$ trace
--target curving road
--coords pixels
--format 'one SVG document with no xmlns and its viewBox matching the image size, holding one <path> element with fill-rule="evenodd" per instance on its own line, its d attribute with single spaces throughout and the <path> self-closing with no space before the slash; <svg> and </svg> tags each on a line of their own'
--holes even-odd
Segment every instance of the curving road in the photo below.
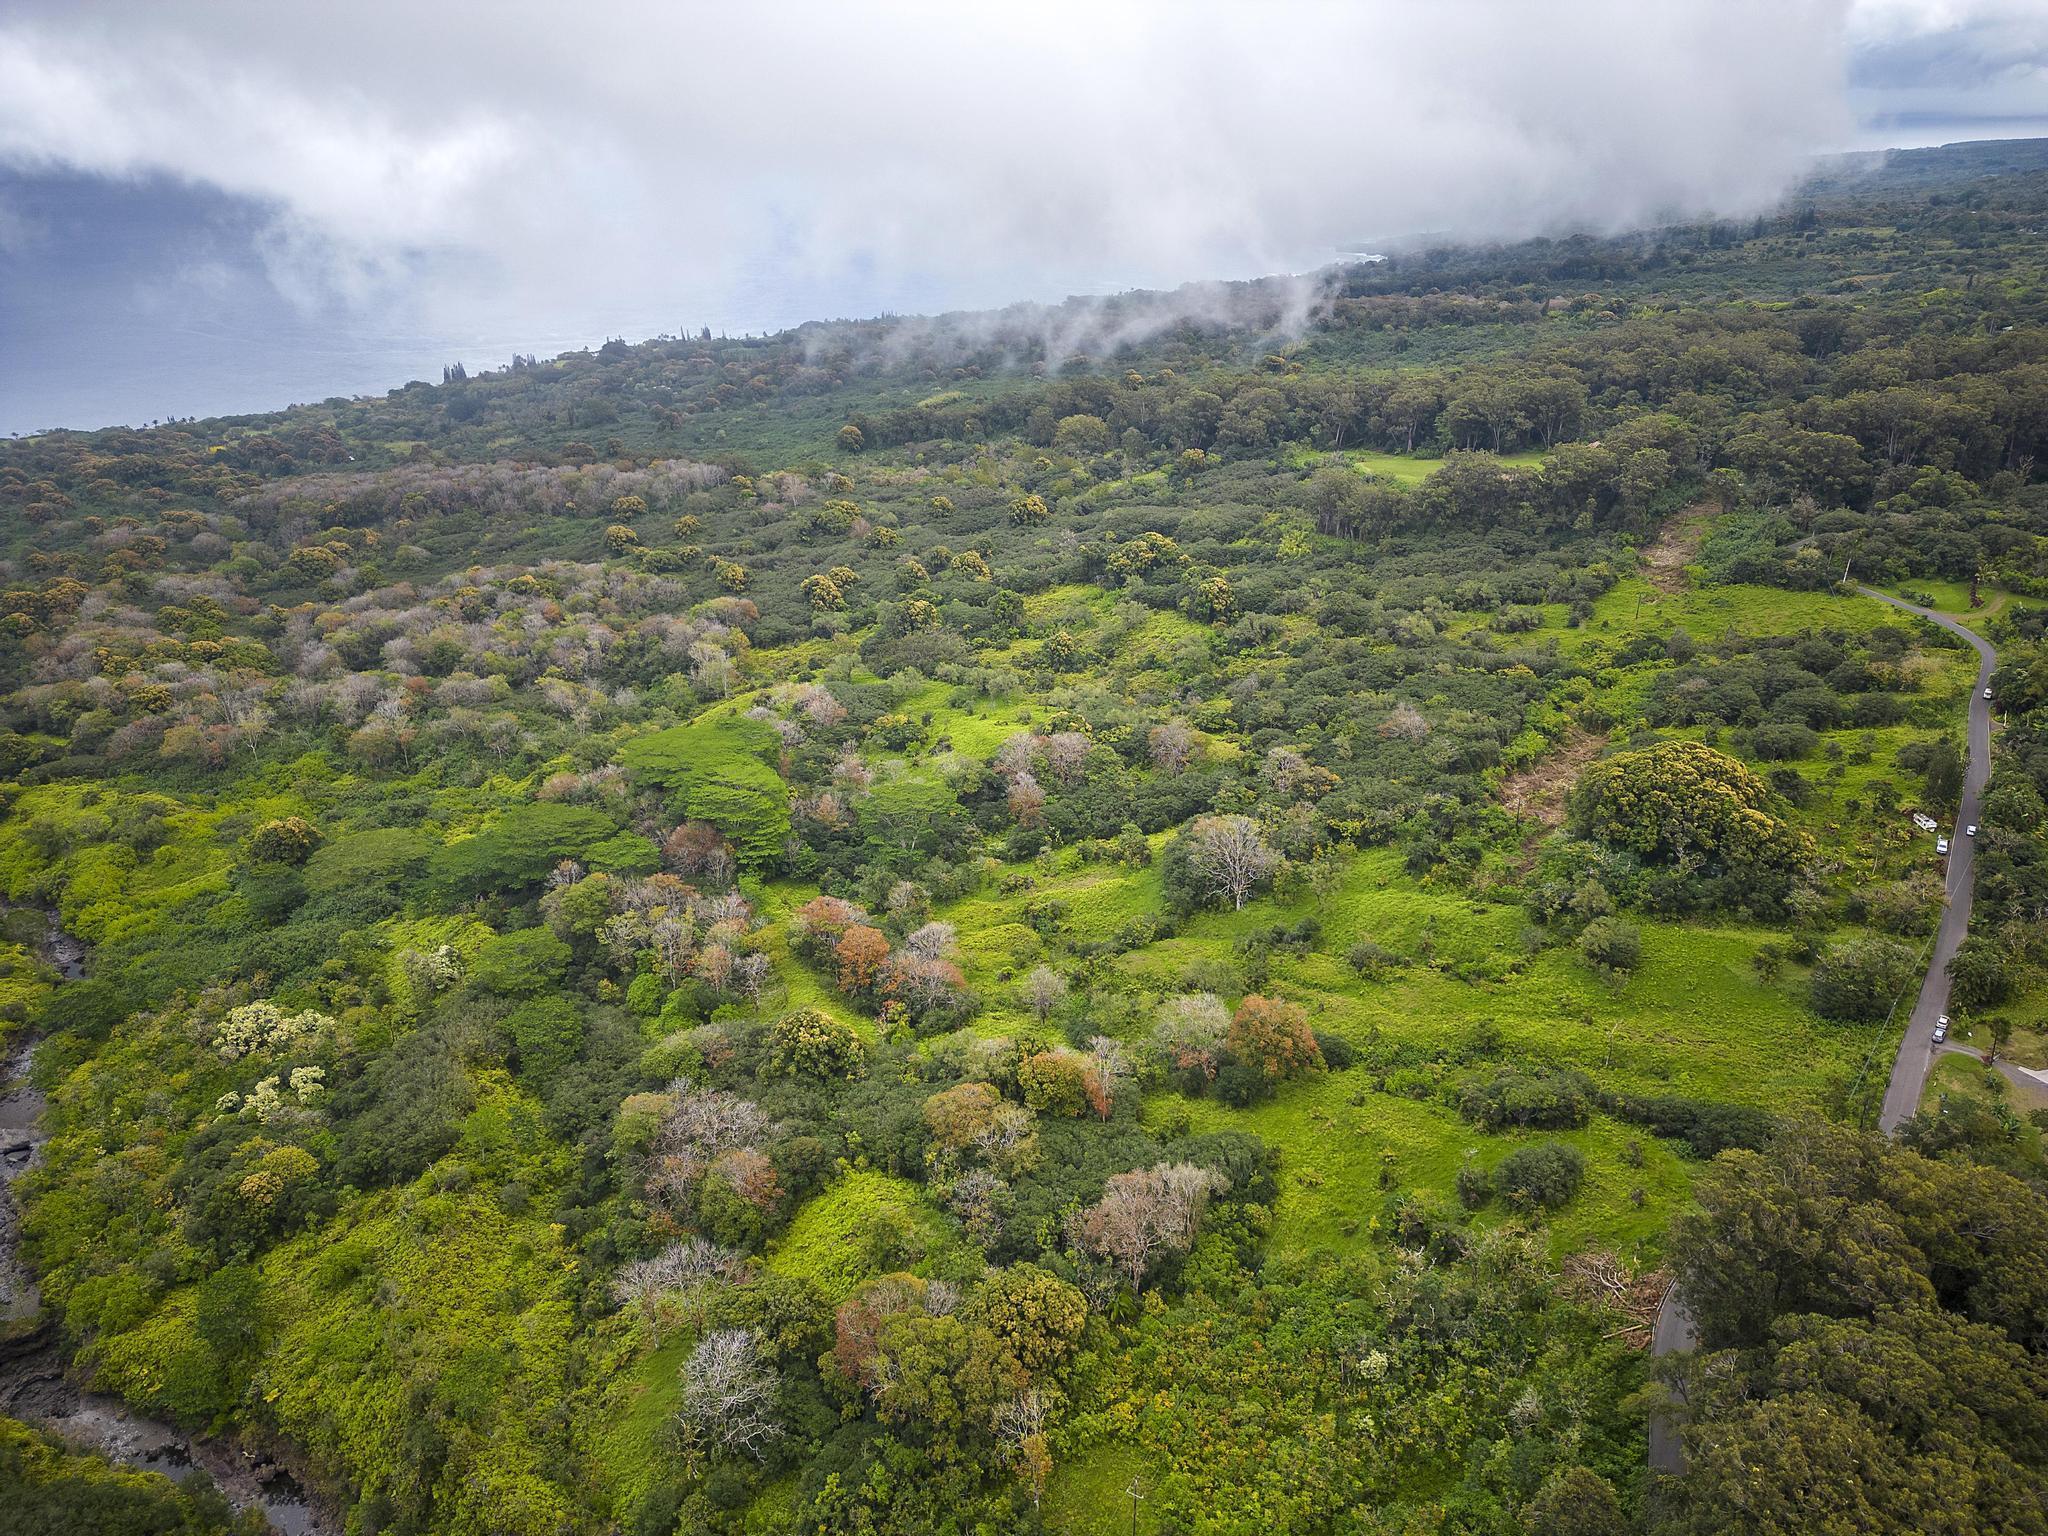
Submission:
<svg viewBox="0 0 2048 1536">
<path fill-rule="evenodd" d="M 1997 659 L 1992 645 L 1952 618 L 1861 585 L 1860 593 L 1933 623 L 1968 642 L 1979 656 L 1979 670 L 1969 696 L 1967 761 L 1957 817 L 1950 831 L 1951 850 L 1946 871 L 1947 904 L 1940 922 L 1926 974 L 1899 1047 L 1878 1122 L 1880 1129 L 1889 1135 L 1917 1110 L 1937 1048 L 1931 1035 L 1936 1021 L 1947 1009 L 1949 993 L 1948 963 L 1966 937 L 1971 909 L 1975 842 L 1963 829 L 1981 821 L 1981 800 L 1989 777 L 1991 701 L 1986 698 Z M 1667 1290 L 1656 1320 L 1651 1346 L 1654 1357 L 1692 1350 L 1697 1342 L 1693 1323 L 1675 1286 Z M 1674 1426 L 1662 1416 L 1653 1416 L 1649 1425 L 1649 1464 L 1652 1472 L 1675 1473 L 1684 1471 L 1683 1451 Z M 1683 1400 L 1682 1382 L 1676 1393 Z"/>
<path fill-rule="evenodd" d="M 1948 904 L 1940 921 L 1928 969 L 1900 1045 L 1877 1124 L 1888 1134 L 1916 1112 L 1935 1052 L 1932 1031 L 1937 1020 L 1947 1009 L 1949 993 L 1948 965 L 1967 933 L 1972 901 L 1975 839 L 1963 834 L 1965 828 L 1981 821 L 1981 800 L 1989 777 L 1991 701 L 1986 699 L 1997 658 L 1993 646 L 1952 618 L 1862 586 L 1861 593 L 1930 621 L 1968 642 L 1979 656 L 1979 670 L 1969 698 L 1968 754 L 1946 874 Z"/>
</svg>

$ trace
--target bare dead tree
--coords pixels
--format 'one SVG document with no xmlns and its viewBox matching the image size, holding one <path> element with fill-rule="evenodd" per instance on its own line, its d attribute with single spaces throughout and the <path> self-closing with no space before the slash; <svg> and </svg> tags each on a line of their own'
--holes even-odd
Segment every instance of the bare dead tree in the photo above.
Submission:
<svg viewBox="0 0 2048 1536">
<path fill-rule="evenodd" d="M 750 1329 L 732 1328 L 713 1331 L 700 1341 L 681 1370 L 682 1392 L 676 1418 L 685 1434 L 727 1454 L 745 1454 L 761 1460 L 768 1446 L 787 1432 L 772 1414 L 776 1385 L 774 1373 L 763 1356 L 759 1336 Z"/>
<path fill-rule="evenodd" d="M 769 1137 L 773 1124 L 754 1102 L 721 1090 L 697 1088 L 689 1078 L 679 1078 L 670 1087 L 672 1106 L 654 1138 L 654 1167 L 649 1189 L 660 1194 L 683 1197 L 721 1154 L 757 1146 Z"/>
<path fill-rule="evenodd" d="M 1281 859 L 1266 841 L 1257 823 L 1245 815 L 1198 817 L 1188 831 L 1190 867 L 1213 894 L 1229 899 L 1241 911 L 1254 890 L 1271 878 Z"/>
<path fill-rule="evenodd" d="M 1210 1197 L 1228 1185 L 1219 1173 L 1182 1162 L 1116 1175 L 1108 1180 L 1102 1198 L 1069 1219 L 1068 1238 L 1078 1248 L 1108 1263 L 1135 1292 L 1159 1257 L 1191 1248 Z"/>
<path fill-rule="evenodd" d="M 1038 966 L 1030 973 L 1026 981 L 1026 988 L 1034 1018 L 1041 1026 L 1048 1017 L 1065 999 L 1069 990 L 1066 981 L 1056 972 L 1045 966 Z"/>
<path fill-rule="evenodd" d="M 648 1318 L 658 1343 L 660 1332 L 659 1303 L 668 1296 L 736 1282 L 745 1270 L 741 1256 L 698 1235 L 673 1243 L 656 1254 L 622 1265 L 613 1283 L 613 1294 L 621 1304 L 638 1303 Z"/>
</svg>

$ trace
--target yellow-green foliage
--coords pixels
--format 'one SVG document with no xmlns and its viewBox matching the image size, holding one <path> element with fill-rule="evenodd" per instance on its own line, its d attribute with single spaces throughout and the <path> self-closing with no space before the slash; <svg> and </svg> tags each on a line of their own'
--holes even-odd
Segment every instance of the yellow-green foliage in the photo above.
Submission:
<svg viewBox="0 0 2048 1536">
<path fill-rule="evenodd" d="M 11 1419 L 0 1418 L 0 1488 L 6 1489 L 6 1527 L 23 1533 L 160 1532 L 185 1536 L 252 1536 L 269 1528 L 258 1513 L 234 1517 L 227 1503 L 213 1488 L 177 1484 L 161 1473 L 137 1469 L 69 1450 L 60 1440 Z"/>
<path fill-rule="evenodd" d="M 0 827 L 0 886 L 12 900 L 54 903 L 68 931 L 99 945 L 145 932 L 159 913 L 205 891 L 223 889 L 236 852 L 213 837 L 219 816 L 162 794 L 133 795 L 112 789 L 41 785 L 24 792 Z"/>
<path fill-rule="evenodd" d="M 537 1533 L 557 1530 L 577 1504 L 564 1429 L 553 1408 L 567 1397 L 579 1268 L 552 1225 L 534 1215 L 508 1213 L 499 1194 L 508 1178 L 523 1175 L 543 1188 L 549 1169 L 530 1155 L 539 1129 L 515 1096 L 500 1093 L 474 1111 L 459 1151 L 410 1189 L 376 1196 L 337 1228 L 279 1246 L 263 1262 L 267 1302 L 280 1331 L 258 1374 L 257 1388 L 274 1422 L 325 1467 L 350 1470 L 370 1493 L 383 1489 L 404 1503 L 426 1491 L 413 1485 L 402 1449 L 408 1425 L 438 1422 L 449 1436 L 448 1455 L 432 1489 L 438 1528 L 460 1533 Z"/>
<path fill-rule="evenodd" d="M 924 1267 L 897 1261 L 903 1258 L 930 1258 L 950 1241 L 950 1223 L 935 1209 L 921 1187 L 905 1179 L 870 1169 L 849 1169 L 798 1210 L 768 1262 L 775 1273 L 816 1282 L 835 1303 L 846 1298 L 866 1280 L 892 1269 Z M 889 1252 L 884 1242 L 910 1252 Z"/>
<path fill-rule="evenodd" d="M 430 916 L 411 919 L 393 919 L 379 927 L 387 948 L 383 977 L 400 1012 L 412 1013 L 425 1004 L 407 961 L 408 954 L 429 955 L 446 946 L 459 964 L 464 966 L 480 946 L 493 936 L 493 930 L 486 924 L 465 916 Z"/>
<path fill-rule="evenodd" d="M 1737 865 L 1791 866 L 1812 856 L 1811 841 L 1770 814 L 1772 795 L 1765 781 L 1738 760 L 1698 742 L 1676 741 L 1615 755 L 1587 771 L 1579 790 L 1590 831 L 1597 837 L 1648 857 L 1672 859 L 1687 851 Z"/>
<path fill-rule="evenodd" d="M 789 831 L 788 788 L 765 759 L 773 751 L 773 735 L 758 722 L 742 718 L 679 726 L 632 739 L 620 750 L 620 762 L 637 775 L 671 792 L 677 813 L 712 824 L 730 840 L 741 863 L 754 867 L 777 856 Z"/>
<path fill-rule="evenodd" d="M 49 984 L 37 957 L 25 944 L 0 941 L 0 1049 L 4 1049 L 9 1036 L 30 1014 L 47 992 Z"/>
</svg>

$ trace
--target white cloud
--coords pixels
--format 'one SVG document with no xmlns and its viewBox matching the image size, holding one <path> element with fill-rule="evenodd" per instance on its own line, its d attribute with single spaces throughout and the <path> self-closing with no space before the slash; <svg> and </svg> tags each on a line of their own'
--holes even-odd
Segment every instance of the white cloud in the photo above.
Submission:
<svg viewBox="0 0 2048 1536">
<path fill-rule="evenodd" d="M 1742 211 L 1770 200 L 1813 152 L 1847 137 L 1844 77 L 1850 9 L 1839 0 L 1578 0 L 1537 10 L 1503 1 L 1272 4 L 1168 3 L 668 5 L 110 5 L 92 9 L 28 0 L 0 24 L 0 162 L 113 176 L 170 175 L 253 200 L 272 211 L 262 253 L 277 286 L 301 303 L 381 312 L 449 334 L 642 331 L 795 302 L 874 310 L 911 299 L 962 304 L 1313 266 L 1349 239 L 1421 229 L 1510 234 L 1563 226 L 1613 227 L 1670 212 Z"/>
</svg>

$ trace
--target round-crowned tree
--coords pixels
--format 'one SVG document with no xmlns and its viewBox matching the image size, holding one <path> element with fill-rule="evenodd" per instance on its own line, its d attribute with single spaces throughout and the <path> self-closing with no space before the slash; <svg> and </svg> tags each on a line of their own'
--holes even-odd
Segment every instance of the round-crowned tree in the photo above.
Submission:
<svg viewBox="0 0 2048 1536">
<path fill-rule="evenodd" d="M 803 1008 L 782 1017 L 772 1027 L 772 1061 L 776 1070 L 793 1075 L 805 1075 L 829 1080 L 857 1078 L 865 1069 L 865 1047 L 854 1026 L 815 1009 Z"/>
</svg>

